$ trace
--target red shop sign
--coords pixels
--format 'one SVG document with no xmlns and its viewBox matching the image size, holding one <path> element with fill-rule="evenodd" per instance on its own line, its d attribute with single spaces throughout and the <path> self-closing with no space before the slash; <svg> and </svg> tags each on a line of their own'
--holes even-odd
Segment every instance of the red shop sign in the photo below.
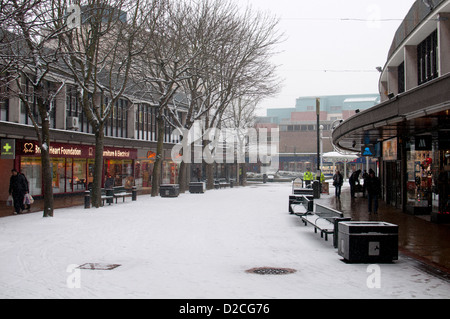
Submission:
<svg viewBox="0 0 450 319">
<path fill-rule="evenodd" d="M 72 158 L 95 158 L 95 147 L 93 146 L 56 143 L 51 143 L 49 150 L 51 157 Z M 41 149 L 36 141 L 30 141 L 18 140 L 16 147 L 16 154 L 20 156 L 41 156 Z M 137 156 L 137 150 L 129 149 L 109 148 L 105 146 L 103 154 L 104 158 L 121 159 L 135 159 Z"/>
</svg>

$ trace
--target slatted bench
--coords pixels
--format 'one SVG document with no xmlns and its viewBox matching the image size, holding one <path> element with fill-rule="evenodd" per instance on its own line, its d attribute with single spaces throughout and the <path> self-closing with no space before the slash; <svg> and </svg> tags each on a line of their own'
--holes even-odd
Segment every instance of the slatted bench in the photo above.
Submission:
<svg viewBox="0 0 450 319">
<path fill-rule="evenodd" d="M 123 202 L 125 202 L 125 198 L 128 197 L 132 197 L 132 193 L 126 189 L 122 186 L 118 186 L 113 188 L 113 196 L 116 200 L 116 204 L 118 200 L 118 198 L 123 198 Z"/>
<path fill-rule="evenodd" d="M 304 215 L 312 212 L 314 207 L 314 198 L 313 196 L 301 195 L 290 195 L 289 198 L 289 212 L 290 214 L 294 214 L 298 216 L 302 216 Z"/>
<path fill-rule="evenodd" d="M 101 196 L 102 206 L 106 205 L 105 204 L 105 200 L 110 206 L 113 202 L 114 196 L 111 194 L 113 193 L 112 190 L 109 190 L 101 189 Z"/>
<path fill-rule="evenodd" d="M 316 203 L 315 207 L 315 211 L 313 213 L 301 216 L 302 220 L 305 225 L 310 224 L 315 227 L 314 228 L 316 234 L 318 230 L 321 232 L 321 237 L 328 241 L 328 234 L 335 234 L 336 221 L 349 220 L 344 218 L 343 213 L 328 207 Z"/>
</svg>

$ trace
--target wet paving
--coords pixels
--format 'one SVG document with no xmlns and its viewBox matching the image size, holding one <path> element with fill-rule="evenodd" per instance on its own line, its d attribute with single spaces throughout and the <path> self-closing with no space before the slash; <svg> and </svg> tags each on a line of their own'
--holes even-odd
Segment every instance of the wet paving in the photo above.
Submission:
<svg viewBox="0 0 450 319">
<path fill-rule="evenodd" d="M 383 200 L 379 201 L 379 209 L 378 214 L 368 214 L 368 200 L 359 195 L 355 198 L 351 198 L 349 191 L 343 191 L 340 200 L 333 196 L 324 196 L 316 202 L 318 202 L 343 212 L 346 217 L 350 217 L 355 221 L 381 221 L 399 225 L 399 250 L 401 254 L 417 262 L 418 267 L 426 268 L 430 271 L 436 271 L 438 275 L 442 275 L 450 280 L 450 224 L 436 224 L 429 221 L 430 216 L 416 216 L 407 214 L 396 208 L 386 204 Z"/>
</svg>

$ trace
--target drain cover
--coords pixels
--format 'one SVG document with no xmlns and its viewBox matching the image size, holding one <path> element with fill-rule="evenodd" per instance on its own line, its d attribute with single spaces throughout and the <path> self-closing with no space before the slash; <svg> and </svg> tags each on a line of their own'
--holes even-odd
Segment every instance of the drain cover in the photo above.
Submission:
<svg viewBox="0 0 450 319">
<path fill-rule="evenodd" d="M 255 268 L 247 270 L 246 272 L 249 273 L 257 274 L 262 275 L 282 275 L 291 274 L 296 272 L 296 270 L 287 268 L 281 268 L 265 267 L 261 267 L 259 268 Z"/>
<path fill-rule="evenodd" d="M 112 270 L 122 265 L 117 264 L 111 264 L 93 263 L 87 263 L 80 266 L 79 269 L 96 270 Z"/>
</svg>

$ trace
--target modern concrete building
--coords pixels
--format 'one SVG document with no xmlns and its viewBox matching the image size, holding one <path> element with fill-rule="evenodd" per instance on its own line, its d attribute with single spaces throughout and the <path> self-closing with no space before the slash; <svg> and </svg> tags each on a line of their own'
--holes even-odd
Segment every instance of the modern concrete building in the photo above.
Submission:
<svg viewBox="0 0 450 319">
<path fill-rule="evenodd" d="M 343 95 L 308 97 L 301 97 L 297 99 L 295 108 L 267 109 L 267 117 L 258 118 L 257 127 L 277 127 L 280 131 L 280 142 L 279 146 L 280 156 L 280 170 L 303 172 L 308 168 L 312 170 L 316 170 L 317 164 L 317 124 L 316 99 L 320 99 L 320 120 L 319 127 L 323 126 L 322 135 L 322 153 L 330 152 L 334 150 L 331 141 L 331 128 L 340 121 L 347 119 L 356 113 L 367 109 L 377 105 L 380 101 L 380 94 L 361 94 L 357 95 Z"/>
<path fill-rule="evenodd" d="M 379 160 L 379 171 L 383 186 L 383 197 L 390 204 L 412 214 L 432 214 L 432 220 L 437 221 L 450 214 L 449 209 L 450 137 L 450 0 L 422 1 L 418 0 L 414 4 L 396 32 L 384 67 L 380 77 L 379 88 L 382 103 L 370 109 L 353 116 L 335 129 L 332 135 L 334 142 L 339 148 L 352 151 L 371 150 Z"/>
</svg>

